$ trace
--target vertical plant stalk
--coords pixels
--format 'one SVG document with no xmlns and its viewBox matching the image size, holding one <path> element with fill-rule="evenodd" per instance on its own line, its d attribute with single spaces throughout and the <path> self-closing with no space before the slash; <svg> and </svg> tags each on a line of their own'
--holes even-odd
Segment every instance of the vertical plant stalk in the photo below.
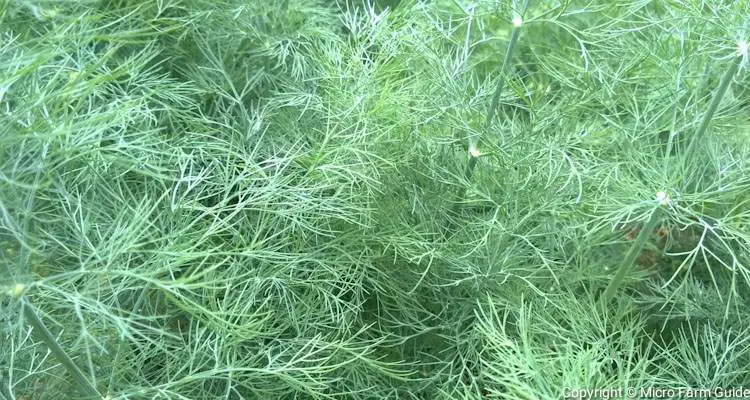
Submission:
<svg viewBox="0 0 750 400">
<path fill-rule="evenodd" d="M 692 156 L 697 143 L 701 142 L 707 131 L 708 127 L 732 80 L 734 76 L 737 72 L 743 59 L 743 55 L 739 53 L 731 63 L 723 76 L 717 89 L 705 113 L 700 125 L 695 133 L 692 137 L 686 150 L 683 159 L 686 164 Z"/>
<path fill-rule="evenodd" d="M 64 367 L 73 377 L 78 385 L 82 393 L 93 398 L 101 399 L 102 397 L 98 391 L 91 383 L 70 357 L 59 344 L 55 338 L 39 317 L 32 304 L 26 298 L 21 296 L 24 287 L 20 285 L 16 285 L 15 292 L 20 298 L 23 316 L 28 324 L 32 329 L 32 333 L 37 339 L 45 344 L 50 351 Z"/>
<path fill-rule="evenodd" d="M 643 249 L 648 239 L 651 235 L 659 222 L 659 213 L 660 209 L 656 208 L 652 212 L 649 219 L 640 231 L 631 247 L 619 266 L 614 276 L 600 298 L 604 308 L 610 302 L 628 274 L 631 270 L 637 257 Z"/>
<path fill-rule="evenodd" d="M 14 398 L 14 397 L 10 392 L 9 385 L 5 385 L 6 375 L 6 374 L 5 370 L 0 370 L 0 399 L 5 400 L 10 400 Z"/>
<path fill-rule="evenodd" d="M 513 26 L 509 43 L 501 68 L 499 81 L 487 111 L 487 118 L 484 130 L 486 134 L 488 132 L 494 119 L 500 98 L 506 82 L 506 76 L 520 32 L 522 21 L 521 17 L 515 17 L 512 22 Z M 524 11 L 528 4 L 528 0 L 524 5 Z"/>
<path fill-rule="evenodd" d="M 525 0 L 520 15 L 513 17 L 512 22 L 513 26 L 510 39 L 500 71 L 499 81 L 487 111 L 487 118 L 482 132 L 487 135 L 494 119 L 500 98 L 506 82 L 506 74 L 512 59 L 513 55 L 523 22 L 521 15 L 525 14 L 528 7 L 529 0 Z M 469 159 L 464 172 L 464 176 L 469 183 L 471 181 L 480 153 L 476 146 L 475 139 L 471 136 L 468 147 Z M 461 204 L 465 201 L 468 188 L 463 186 L 459 191 L 456 201 L 454 205 L 452 214 L 458 214 L 461 208 Z M 446 237 L 452 236 L 456 225 L 450 219 L 446 227 Z"/>
</svg>

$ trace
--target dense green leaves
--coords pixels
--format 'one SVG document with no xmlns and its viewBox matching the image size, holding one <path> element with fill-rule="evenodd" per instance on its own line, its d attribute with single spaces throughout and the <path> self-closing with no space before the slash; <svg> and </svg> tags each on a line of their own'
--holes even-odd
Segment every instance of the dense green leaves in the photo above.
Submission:
<svg viewBox="0 0 750 400">
<path fill-rule="evenodd" d="M 4 295 L 0 303 L 0 398 L 31 399 L 94 397 L 106 398 L 223 399 L 559 399 L 570 389 L 646 387 L 729 387 L 747 384 L 750 265 L 748 137 L 747 28 L 750 3 L 743 1 L 465 1 L 461 0 L 109 1 L 17 1 L 0 1 L 0 274 Z"/>
</svg>

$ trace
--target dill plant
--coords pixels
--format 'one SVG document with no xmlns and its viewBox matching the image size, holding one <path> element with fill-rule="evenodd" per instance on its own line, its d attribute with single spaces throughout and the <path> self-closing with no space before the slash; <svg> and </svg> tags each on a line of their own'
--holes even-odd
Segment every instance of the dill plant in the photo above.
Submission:
<svg viewBox="0 0 750 400">
<path fill-rule="evenodd" d="M 748 382 L 747 302 L 749 285 L 748 176 L 747 4 L 743 2 L 480 1 L 444 0 L 137 1 L 106 2 L 0 1 L 0 255 L 4 297 L 0 302 L 0 394 L 1 398 L 324 399 L 558 399 L 566 388 L 742 386 Z"/>
</svg>

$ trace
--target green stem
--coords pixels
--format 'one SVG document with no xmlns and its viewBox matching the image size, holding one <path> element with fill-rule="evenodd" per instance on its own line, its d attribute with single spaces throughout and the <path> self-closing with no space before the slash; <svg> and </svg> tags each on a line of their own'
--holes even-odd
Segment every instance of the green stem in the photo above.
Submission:
<svg viewBox="0 0 750 400">
<path fill-rule="evenodd" d="M 514 23 L 511 33 L 510 39 L 500 71 L 499 81 L 490 104 L 487 111 L 487 119 L 483 131 L 486 135 L 489 131 L 493 120 L 495 116 L 501 94 L 504 88 L 506 80 L 506 73 L 509 67 L 522 25 Z M 472 154 L 466 167 L 464 174 L 467 181 L 470 182 L 477 163 L 477 157 Z M 453 209 L 454 214 L 460 211 L 461 203 L 466 199 L 467 187 L 460 189 Z M 456 225 L 449 221 L 445 229 L 446 237 L 450 237 Z M 528 7 L 529 0 L 525 0 L 519 16 L 524 15 Z M 469 144 L 468 149 L 476 148 L 473 137 Z"/>
<path fill-rule="evenodd" d="M 510 65 L 513 54 L 521 29 L 522 24 L 516 25 L 515 22 L 511 32 L 510 42 L 509 42 L 500 72 L 500 78 L 487 112 L 487 118 L 485 128 L 485 133 L 489 130 L 494 118 L 503 89 L 506 82 L 506 72 Z M 522 7 L 519 17 L 525 15 L 528 6 L 529 0 L 526 0 Z"/>
<path fill-rule="evenodd" d="M 643 226 L 630 249 L 618 268 L 615 275 L 612 279 L 601 297 L 602 305 L 605 306 L 610 302 L 628 274 L 631 270 L 637 257 L 643 249 L 648 239 L 651 235 L 659 221 L 659 208 L 653 210 L 647 223 Z"/>
<path fill-rule="evenodd" d="M 701 123 L 696 132 L 692 137 L 688 146 L 684 154 L 684 158 L 685 162 L 691 158 L 695 149 L 696 144 L 701 141 L 706 132 L 708 127 L 734 76 L 737 72 L 742 61 L 742 57 L 738 56 L 733 61 L 725 73 L 708 107 Z"/>
<path fill-rule="evenodd" d="M 101 398 L 101 396 L 95 387 L 93 386 L 74 362 L 62 348 L 57 341 L 38 316 L 33 306 L 24 298 L 21 299 L 23 314 L 27 322 L 32 327 L 32 333 L 35 337 L 46 345 L 51 352 L 73 377 L 81 390 L 88 396 L 95 398 Z"/>
<path fill-rule="evenodd" d="M 496 111 L 506 80 L 506 72 L 511 62 L 512 57 L 520 32 L 521 26 L 514 26 L 512 29 L 510 41 L 501 68 L 499 81 L 487 111 L 487 118 L 485 126 L 485 132 L 489 130 L 495 116 Z"/>
<path fill-rule="evenodd" d="M 6 377 L 6 373 L 4 370 L 0 371 L 0 399 L 5 400 L 10 400 L 14 398 L 14 397 L 10 392 L 8 388 L 10 385 L 6 385 L 5 382 Z"/>
</svg>

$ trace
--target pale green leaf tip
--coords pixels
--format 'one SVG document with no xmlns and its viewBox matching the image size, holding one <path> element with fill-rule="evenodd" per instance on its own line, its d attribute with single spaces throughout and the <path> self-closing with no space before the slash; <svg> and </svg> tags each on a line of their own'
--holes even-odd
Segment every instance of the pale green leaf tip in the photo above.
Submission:
<svg viewBox="0 0 750 400">
<path fill-rule="evenodd" d="M 22 295 L 26 287 L 26 285 L 20 283 L 16 283 L 16 284 L 9 288 L 6 292 L 6 294 L 15 300 L 18 300 Z"/>
<path fill-rule="evenodd" d="M 656 194 L 656 199 L 661 205 L 666 206 L 670 204 L 671 204 L 671 200 L 669 196 L 663 191 L 658 191 Z"/>
</svg>

